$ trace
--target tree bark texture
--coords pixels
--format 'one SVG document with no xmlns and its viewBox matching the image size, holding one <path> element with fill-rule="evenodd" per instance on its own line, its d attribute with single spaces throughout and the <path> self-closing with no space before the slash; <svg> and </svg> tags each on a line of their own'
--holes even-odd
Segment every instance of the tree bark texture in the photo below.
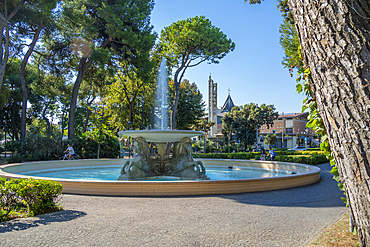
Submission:
<svg viewBox="0 0 370 247">
<path fill-rule="evenodd" d="M 311 76 L 310 86 L 320 114 L 323 119 L 331 149 L 333 153 L 346 194 L 358 233 L 361 246 L 370 246 L 370 169 L 369 165 L 370 157 L 370 34 L 370 1 L 364 0 L 287 0 L 294 18 L 302 49 L 302 54 L 305 66 L 310 68 Z"/>
</svg>

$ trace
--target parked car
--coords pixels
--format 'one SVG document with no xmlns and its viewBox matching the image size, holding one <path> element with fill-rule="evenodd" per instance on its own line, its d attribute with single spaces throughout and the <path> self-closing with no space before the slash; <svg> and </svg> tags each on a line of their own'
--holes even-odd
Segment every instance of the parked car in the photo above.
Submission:
<svg viewBox="0 0 370 247">
<path fill-rule="evenodd" d="M 290 151 L 307 151 L 307 148 L 303 146 L 297 146 L 295 147 L 287 150 Z"/>
</svg>

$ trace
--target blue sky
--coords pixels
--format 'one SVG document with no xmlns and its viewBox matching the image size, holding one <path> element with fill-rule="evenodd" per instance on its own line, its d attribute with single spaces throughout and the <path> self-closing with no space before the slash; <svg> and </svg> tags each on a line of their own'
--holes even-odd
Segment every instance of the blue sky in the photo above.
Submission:
<svg viewBox="0 0 370 247">
<path fill-rule="evenodd" d="M 269 0 L 256 5 L 250 5 L 242 0 L 189 0 L 185 1 L 173 0 L 156 0 L 151 17 L 151 22 L 159 36 L 164 27 L 169 26 L 174 22 L 196 16 L 203 15 L 211 21 L 213 25 L 220 28 L 236 45 L 235 50 L 222 59 L 219 64 L 203 64 L 187 70 L 184 78 L 197 84 L 203 96 L 204 101 L 208 102 L 208 78 L 211 73 L 212 78 L 218 85 L 218 105 L 222 106 L 228 94 L 229 87 L 231 96 L 236 105 L 243 105 L 248 103 L 273 104 L 279 113 L 283 112 L 288 113 L 301 112 L 304 96 L 295 92 L 295 75 L 291 78 L 288 71 L 281 63 L 284 53 L 279 43 L 279 29 L 282 18 L 280 11 L 276 7 L 277 1 Z"/>
</svg>

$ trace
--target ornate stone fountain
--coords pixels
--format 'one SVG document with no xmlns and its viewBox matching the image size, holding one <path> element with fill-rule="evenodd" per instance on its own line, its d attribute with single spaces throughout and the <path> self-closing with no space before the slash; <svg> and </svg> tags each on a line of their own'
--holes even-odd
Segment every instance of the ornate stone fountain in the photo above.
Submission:
<svg viewBox="0 0 370 247">
<path fill-rule="evenodd" d="M 125 162 L 118 180 L 139 180 L 139 179 L 162 176 L 169 177 L 176 177 L 182 179 L 208 179 L 205 173 L 205 169 L 201 161 L 194 161 L 191 155 L 192 151 L 191 141 L 190 137 L 205 135 L 203 131 L 181 130 L 168 130 L 168 94 L 167 90 L 168 86 L 168 75 L 166 67 L 166 60 L 162 59 L 159 70 L 157 81 L 157 93 L 156 98 L 157 106 L 155 110 L 156 120 L 154 124 L 157 129 L 151 130 L 137 130 L 121 131 L 118 133 L 121 138 L 124 135 L 133 137 L 134 151 L 133 159 Z M 149 142 L 153 143 L 157 146 L 158 151 L 153 158 L 150 155 Z M 173 152 L 172 156 L 166 153 L 166 148 L 169 143 L 174 143 Z"/>
<path fill-rule="evenodd" d="M 195 161 L 191 155 L 192 152 L 191 137 L 205 134 L 201 131 L 179 130 L 133 130 L 131 131 L 121 131 L 118 133 L 120 136 L 125 135 L 133 137 L 134 151 L 133 159 L 125 162 L 120 176 L 117 180 L 134 180 L 146 178 L 162 176 L 165 177 L 175 177 L 181 179 L 208 179 L 205 173 L 205 169 L 201 161 Z M 149 142 L 155 143 L 158 149 L 158 151 L 153 158 L 150 155 Z M 167 154 L 166 153 L 166 148 L 169 142 L 174 142 L 173 152 L 172 156 Z"/>
</svg>

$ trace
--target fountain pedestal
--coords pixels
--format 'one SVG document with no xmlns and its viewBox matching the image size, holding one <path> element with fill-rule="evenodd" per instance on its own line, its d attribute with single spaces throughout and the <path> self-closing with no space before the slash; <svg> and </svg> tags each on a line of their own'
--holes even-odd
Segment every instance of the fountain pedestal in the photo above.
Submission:
<svg viewBox="0 0 370 247">
<path fill-rule="evenodd" d="M 160 172 L 163 173 L 164 173 L 164 157 L 166 153 L 166 151 L 167 143 L 156 143 L 156 145 L 158 149 L 158 154 L 160 157 L 160 162 L 161 160 L 160 167 Z"/>
<path fill-rule="evenodd" d="M 205 173 L 205 169 L 201 161 L 194 161 L 191 155 L 192 151 L 191 141 L 190 137 L 205 134 L 201 131 L 173 130 L 143 130 L 141 131 L 121 131 L 117 134 L 121 136 L 125 135 L 133 137 L 134 149 L 134 154 L 133 159 L 125 162 L 121 171 L 121 175 L 117 180 L 134 180 L 157 176 L 165 176 L 178 177 L 181 179 L 208 179 Z M 151 158 L 148 143 L 150 142 L 154 142 L 158 149 L 158 153 L 155 158 Z M 174 142 L 174 148 L 172 157 L 166 157 L 166 148 L 168 142 Z"/>
</svg>

